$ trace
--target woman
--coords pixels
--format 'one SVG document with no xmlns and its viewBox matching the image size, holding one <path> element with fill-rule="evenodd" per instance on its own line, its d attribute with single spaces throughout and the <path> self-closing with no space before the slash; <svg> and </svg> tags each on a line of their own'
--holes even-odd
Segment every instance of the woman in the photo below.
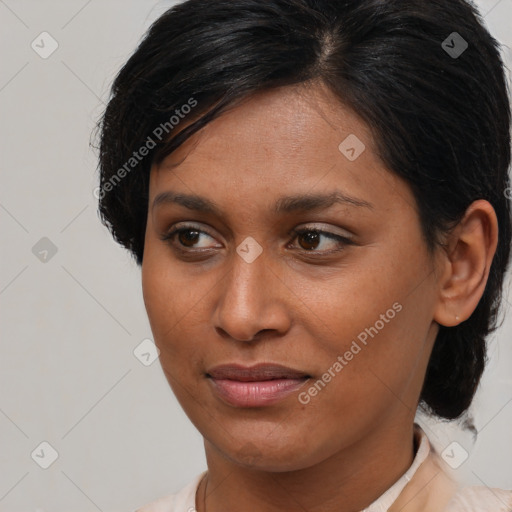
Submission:
<svg viewBox="0 0 512 512">
<path fill-rule="evenodd" d="M 446 474 L 446 466 L 414 419 L 418 406 L 439 418 L 456 419 L 466 415 L 484 369 L 486 336 L 495 328 L 504 275 L 509 259 L 511 228 L 508 168 L 510 161 L 510 107 L 498 48 L 473 7 L 464 1 L 379 0 L 188 0 L 164 13 L 117 76 L 101 126 L 100 168 L 101 174 L 100 213 L 116 240 L 129 249 L 142 269 L 143 295 L 162 368 L 184 411 L 203 436 L 208 469 L 180 492 L 142 507 L 139 511 L 197 512 L 244 511 L 373 512 L 512 511 L 512 491 L 461 486 Z"/>
</svg>

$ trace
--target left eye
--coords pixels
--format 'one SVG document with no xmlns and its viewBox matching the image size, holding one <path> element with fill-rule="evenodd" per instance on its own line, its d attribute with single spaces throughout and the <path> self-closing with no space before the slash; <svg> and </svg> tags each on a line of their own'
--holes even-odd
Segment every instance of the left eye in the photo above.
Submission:
<svg viewBox="0 0 512 512">
<path fill-rule="evenodd" d="M 342 250 L 343 246 L 351 243 L 350 239 L 346 237 L 322 230 L 310 228 L 299 229 L 294 231 L 297 240 L 303 240 L 302 249 L 306 252 L 313 252 L 328 253 Z M 332 241 L 331 245 L 335 248 L 332 250 L 327 249 L 325 250 L 316 250 L 321 243 L 322 238 Z"/>
</svg>

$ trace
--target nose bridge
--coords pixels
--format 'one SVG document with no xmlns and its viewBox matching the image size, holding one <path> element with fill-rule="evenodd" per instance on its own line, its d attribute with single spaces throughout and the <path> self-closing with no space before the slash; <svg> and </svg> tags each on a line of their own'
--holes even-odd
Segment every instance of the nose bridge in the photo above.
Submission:
<svg viewBox="0 0 512 512">
<path fill-rule="evenodd" d="M 245 260 L 238 252 L 233 255 L 233 260 L 231 266 L 231 271 L 226 277 L 227 282 L 224 291 L 223 303 L 229 307 L 229 311 L 241 317 L 246 316 L 248 321 L 252 321 L 257 311 L 261 314 L 262 302 L 263 298 L 262 289 L 267 277 L 265 276 L 269 271 L 266 267 L 263 255 L 261 255 L 252 261 Z M 239 246 L 239 250 L 245 248 Z"/>
<path fill-rule="evenodd" d="M 233 338 L 240 340 L 249 341 L 261 330 L 276 329 L 281 331 L 285 326 L 287 321 L 283 303 L 277 295 L 279 287 L 275 285 L 276 278 L 268 264 L 266 257 L 262 252 L 255 256 L 255 249 L 250 240 L 242 242 L 232 256 L 231 267 L 229 272 L 225 277 L 221 286 L 221 293 L 218 299 L 214 321 L 216 325 Z"/>
</svg>

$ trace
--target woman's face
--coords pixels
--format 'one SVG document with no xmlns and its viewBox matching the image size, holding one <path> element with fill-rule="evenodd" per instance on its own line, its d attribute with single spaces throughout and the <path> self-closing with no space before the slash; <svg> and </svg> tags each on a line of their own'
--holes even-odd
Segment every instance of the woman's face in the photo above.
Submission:
<svg viewBox="0 0 512 512">
<path fill-rule="evenodd" d="M 376 155 L 368 127 L 321 85 L 290 87 L 258 94 L 212 122 L 151 171 L 149 206 L 142 273 L 144 299 L 163 371 L 184 410 L 212 448 L 235 463 L 267 470 L 284 471 L 308 467 L 389 429 L 411 428 L 437 326 L 432 320 L 437 298 L 436 274 L 422 237 L 414 198 L 406 183 L 386 170 Z M 263 364 L 281 365 L 289 369 L 281 372 L 254 366 Z M 220 365 L 235 365 L 229 370 L 215 369 Z M 178 227 L 181 231 L 163 239 Z"/>
</svg>

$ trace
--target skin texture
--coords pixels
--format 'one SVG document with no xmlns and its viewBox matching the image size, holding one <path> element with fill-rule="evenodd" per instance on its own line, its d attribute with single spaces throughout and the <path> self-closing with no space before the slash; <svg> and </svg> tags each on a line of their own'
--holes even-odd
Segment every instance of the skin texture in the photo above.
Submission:
<svg viewBox="0 0 512 512">
<path fill-rule="evenodd" d="M 204 437 L 209 472 L 206 484 L 206 511 L 215 512 L 230 510 L 273 511 L 359 511 L 376 499 L 408 469 L 413 459 L 413 422 L 428 361 L 439 324 L 450 326 L 468 319 L 482 295 L 497 241 L 497 221 L 493 208 L 485 201 L 474 202 L 444 248 L 431 257 L 423 240 L 413 195 L 406 183 L 389 172 L 377 157 L 369 128 L 319 82 L 258 93 L 215 120 L 151 170 L 149 204 L 142 275 L 144 299 L 163 371 L 185 412 Z M 299 402 L 297 392 L 267 407 L 243 408 L 227 405 L 215 393 L 205 372 L 217 364 L 235 363 L 249 366 L 262 362 L 277 363 L 304 371 L 312 377 L 300 391 L 307 390 L 348 350 L 358 335 L 379 320 L 397 302 L 401 308 L 321 391 L 306 404 Z M 275 214 L 271 208 L 280 197 L 299 194 L 330 193 L 336 190 L 372 204 L 370 208 L 341 203 L 315 211 Z M 202 196 L 217 204 L 221 217 L 166 202 L 153 208 L 154 197 L 165 191 Z M 366 145 L 362 155 L 350 162 L 337 147 L 351 133 Z M 344 245 L 323 235 L 315 241 L 292 232 L 293 228 L 316 228 L 352 239 Z M 262 253 L 249 264 L 235 250 L 250 235 L 262 247 Z M 191 232 L 163 242 L 161 238 L 179 223 L 192 224 Z M 197 511 L 203 512 L 204 481 L 198 493 Z"/>
</svg>

